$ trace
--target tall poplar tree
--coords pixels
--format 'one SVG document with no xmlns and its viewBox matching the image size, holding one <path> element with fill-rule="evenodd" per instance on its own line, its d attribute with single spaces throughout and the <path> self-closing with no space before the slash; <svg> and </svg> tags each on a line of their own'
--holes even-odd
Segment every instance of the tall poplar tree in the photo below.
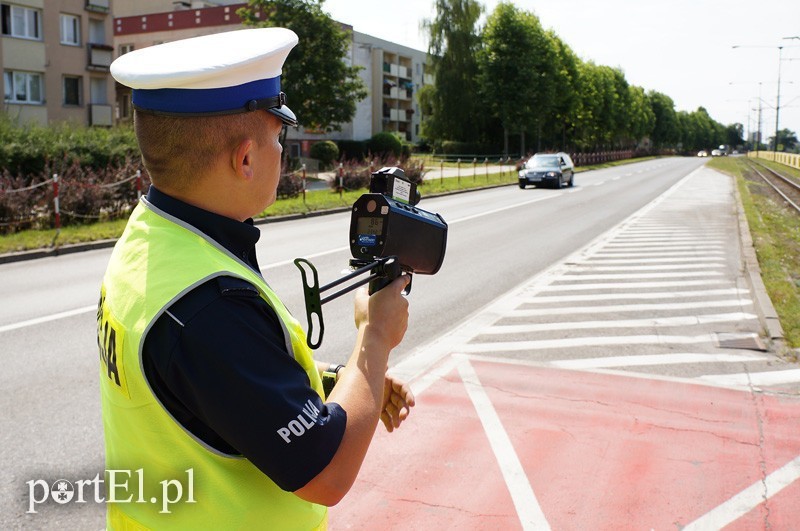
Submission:
<svg viewBox="0 0 800 531">
<path fill-rule="evenodd" d="M 426 90 L 425 103 L 430 110 L 423 123 L 423 135 L 430 140 L 476 141 L 481 135 L 480 119 L 485 112 L 481 109 L 476 82 L 477 68 L 476 53 L 480 45 L 477 24 L 483 8 L 476 0 L 435 0 L 435 17 L 423 23 L 423 27 L 428 30 L 430 37 L 429 53 L 432 64 L 432 72 L 435 78 L 433 89 Z"/>
<path fill-rule="evenodd" d="M 505 133 L 504 151 L 508 150 L 507 135 L 512 132 L 518 132 L 522 135 L 522 151 L 524 151 L 524 133 L 531 129 L 537 136 L 537 141 L 541 139 L 542 128 L 555 109 L 558 67 L 558 53 L 554 43 L 542 27 L 537 17 L 532 13 L 520 10 L 508 2 L 501 2 L 488 18 L 483 34 L 483 47 L 479 54 L 479 78 L 484 102 L 495 116 L 501 120 Z"/>
</svg>

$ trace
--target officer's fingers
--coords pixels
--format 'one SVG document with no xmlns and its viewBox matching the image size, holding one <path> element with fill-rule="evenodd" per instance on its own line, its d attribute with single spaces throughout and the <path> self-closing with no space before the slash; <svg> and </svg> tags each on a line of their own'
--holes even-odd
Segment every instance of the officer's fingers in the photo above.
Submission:
<svg viewBox="0 0 800 531">
<path fill-rule="evenodd" d="M 391 419 L 389 415 L 384 411 L 380 414 L 380 418 L 385 427 L 387 431 L 391 433 L 394 429 L 394 427 Z"/>
<path fill-rule="evenodd" d="M 397 380 L 393 380 L 392 383 L 393 390 L 397 395 L 401 396 L 406 403 L 412 408 L 415 404 L 415 398 L 413 393 L 410 387 L 407 383 L 401 382 Z"/>
<path fill-rule="evenodd" d="M 390 289 L 394 291 L 399 294 L 404 290 L 410 281 L 410 276 L 404 274 L 400 276 L 393 280 L 391 284 L 389 285 Z"/>
<path fill-rule="evenodd" d="M 385 408 L 385 410 L 388 414 L 394 426 L 394 427 L 398 427 L 407 416 L 407 410 L 403 410 L 395 405 L 389 402 Z"/>
<path fill-rule="evenodd" d="M 404 420 L 408 416 L 410 409 L 410 407 L 406 401 L 402 396 L 396 394 L 392 394 L 391 398 L 391 402 L 397 410 L 400 417 Z"/>
</svg>

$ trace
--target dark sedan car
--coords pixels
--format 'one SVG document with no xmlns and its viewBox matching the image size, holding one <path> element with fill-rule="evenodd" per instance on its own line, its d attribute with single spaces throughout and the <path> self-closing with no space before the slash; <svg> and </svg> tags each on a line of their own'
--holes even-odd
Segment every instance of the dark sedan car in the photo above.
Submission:
<svg viewBox="0 0 800 531">
<path fill-rule="evenodd" d="M 547 184 L 555 188 L 561 188 L 565 182 L 569 187 L 573 187 L 574 173 L 574 165 L 568 154 L 562 152 L 550 154 L 537 153 L 526 162 L 524 166 L 519 172 L 519 187 L 523 189 L 530 184 L 536 185 Z"/>
</svg>

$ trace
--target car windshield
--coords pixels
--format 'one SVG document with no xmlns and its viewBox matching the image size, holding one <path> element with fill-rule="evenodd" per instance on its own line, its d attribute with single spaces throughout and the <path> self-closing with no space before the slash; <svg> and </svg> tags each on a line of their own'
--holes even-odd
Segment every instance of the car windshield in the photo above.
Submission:
<svg viewBox="0 0 800 531">
<path fill-rule="evenodd" d="M 526 168 L 532 169 L 545 168 L 559 168 L 559 157 L 554 155 L 555 156 L 535 156 L 528 160 L 526 164 Z"/>
</svg>

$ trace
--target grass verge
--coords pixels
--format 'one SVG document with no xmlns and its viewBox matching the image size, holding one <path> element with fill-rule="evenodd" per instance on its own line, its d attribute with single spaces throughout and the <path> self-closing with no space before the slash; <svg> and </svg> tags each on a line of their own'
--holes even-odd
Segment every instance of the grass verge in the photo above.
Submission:
<svg viewBox="0 0 800 531">
<path fill-rule="evenodd" d="M 787 345 L 793 348 L 800 348 L 800 215 L 783 203 L 757 175 L 750 171 L 743 158 L 725 157 L 709 161 L 709 166 L 735 176 L 761 270 L 762 278 L 781 323 Z M 800 172 L 782 165 L 774 165 L 776 170 L 800 178 Z"/>
</svg>

